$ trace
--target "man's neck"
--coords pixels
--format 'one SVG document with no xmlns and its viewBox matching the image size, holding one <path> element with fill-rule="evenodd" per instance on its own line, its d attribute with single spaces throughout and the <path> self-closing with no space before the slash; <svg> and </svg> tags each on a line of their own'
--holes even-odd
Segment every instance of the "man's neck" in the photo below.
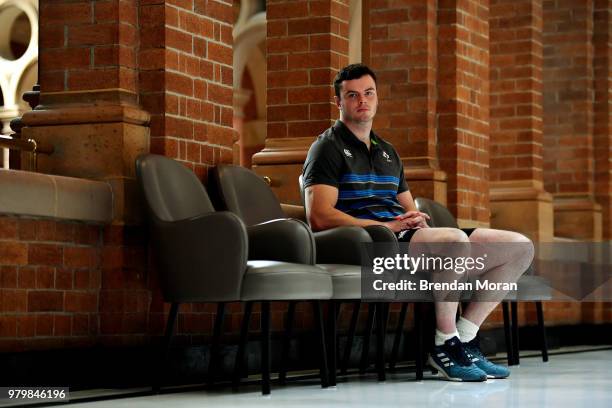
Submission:
<svg viewBox="0 0 612 408">
<path fill-rule="evenodd" d="M 340 119 L 349 130 L 361 141 L 366 144 L 369 149 L 370 145 L 370 134 L 372 126 L 372 122 L 362 123 L 358 123 L 346 121 Z"/>
</svg>

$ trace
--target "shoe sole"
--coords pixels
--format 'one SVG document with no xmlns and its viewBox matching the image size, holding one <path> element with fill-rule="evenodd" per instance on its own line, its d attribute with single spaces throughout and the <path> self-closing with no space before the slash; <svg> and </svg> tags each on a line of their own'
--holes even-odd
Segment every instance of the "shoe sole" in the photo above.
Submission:
<svg viewBox="0 0 612 408">
<path fill-rule="evenodd" d="M 488 376 L 484 378 L 480 379 L 467 380 L 459 378 L 451 377 L 437 364 L 436 363 L 430 355 L 428 358 L 428 363 L 436 370 L 441 373 L 443 377 L 450 381 L 457 382 L 482 382 L 486 381 Z"/>
<path fill-rule="evenodd" d="M 509 375 L 505 376 L 496 376 L 487 374 L 487 378 L 490 379 L 504 379 L 509 377 Z"/>
</svg>

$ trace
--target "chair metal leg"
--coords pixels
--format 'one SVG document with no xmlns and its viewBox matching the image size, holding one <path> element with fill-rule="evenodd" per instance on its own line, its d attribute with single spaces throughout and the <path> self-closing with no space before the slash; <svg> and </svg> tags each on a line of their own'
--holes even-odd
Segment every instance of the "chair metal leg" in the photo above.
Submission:
<svg viewBox="0 0 612 408">
<path fill-rule="evenodd" d="M 513 355 L 513 365 L 520 365 L 520 360 L 519 349 L 520 351 L 519 342 L 519 337 L 518 314 L 518 305 L 516 301 L 512 301 L 511 304 L 512 335 Z"/>
<path fill-rule="evenodd" d="M 376 356 L 376 366 L 378 377 L 378 381 L 385 381 L 386 379 L 384 358 L 385 350 L 385 344 L 386 324 L 388 313 L 388 303 L 381 303 L 383 302 L 377 304 L 376 309 L 377 314 L 376 317 L 376 341 L 377 345 Z"/>
<path fill-rule="evenodd" d="M 262 382 L 262 394 L 266 395 L 270 394 L 271 390 L 270 378 L 271 352 L 270 348 L 271 344 L 270 337 L 271 336 L 270 329 L 270 301 L 261 301 L 261 360 Z"/>
<path fill-rule="evenodd" d="M 418 302 L 414 302 L 414 323 L 416 346 L 416 354 L 415 358 L 416 370 L 416 380 L 420 382 L 423 378 L 423 315 L 423 311 L 422 304 Z"/>
<path fill-rule="evenodd" d="M 503 300 L 502 305 L 503 313 L 504 329 L 505 343 L 507 355 L 507 361 L 509 366 L 513 365 L 514 361 L 512 340 L 511 331 L 511 326 L 509 308 L 509 302 L 504 302 Z"/>
<path fill-rule="evenodd" d="M 376 307 L 375 303 L 368 303 L 368 316 L 363 338 L 363 343 L 361 359 L 359 371 L 361 375 L 365 373 L 369 365 L 369 351 L 371 334 L 373 329 L 374 323 L 375 313 Z"/>
<path fill-rule="evenodd" d="M 240 337 L 233 375 L 233 385 L 238 386 L 242 377 L 247 371 L 247 365 L 244 357 L 248 338 L 248 334 L 253 302 L 246 302 L 243 317 L 241 328 Z"/>
<path fill-rule="evenodd" d="M 287 370 L 286 363 L 288 361 L 289 355 L 290 344 L 293 333 L 293 326 L 295 313 L 296 301 L 290 301 L 286 317 L 285 328 L 285 335 L 283 339 L 282 353 L 280 362 L 279 367 L 279 384 L 283 386 L 286 382 L 286 374 Z"/>
<path fill-rule="evenodd" d="M 172 336 L 174 331 L 176 320 L 178 314 L 180 303 L 172 302 L 167 321 L 162 347 L 162 360 L 159 366 L 159 369 L 157 377 L 154 381 L 153 387 L 153 392 L 158 393 L 160 391 L 164 368 L 167 357 Z"/>
<path fill-rule="evenodd" d="M 542 359 L 544 362 L 548 362 L 548 351 L 546 330 L 544 322 L 543 311 L 543 306 L 541 301 L 535 301 L 537 314 L 538 326 L 540 332 L 541 340 L 541 345 Z"/>
<path fill-rule="evenodd" d="M 408 302 L 402 303 L 398 321 L 395 332 L 393 345 L 389 361 L 389 369 L 394 370 L 397 361 L 401 339 L 403 332 L 408 305 Z"/>
<path fill-rule="evenodd" d="M 313 300 L 312 304 L 315 321 L 316 328 L 320 339 L 320 372 L 321 384 L 322 388 L 326 388 L 329 386 L 328 377 L 328 365 L 327 363 L 328 359 L 326 349 L 326 342 L 324 326 L 324 321 L 322 312 L 321 303 L 319 300 Z"/>
<path fill-rule="evenodd" d="M 208 372 L 208 377 L 207 382 L 208 386 L 213 386 L 215 378 L 217 369 L 220 368 L 218 365 L 220 357 L 219 352 L 219 341 L 223 326 L 223 322 L 225 313 L 225 302 L 220 302 L 217 306 L 217 311 L 215 319 L 212 342 L 210 349 Z"/>
<path fill-rule="evenodd" d="M 327 331 L 327 336 L 329 340 L 329 344 L 327 350 L 329 362 L 329 386 L 336 386 L 337 355 L 337 322 L 339 306 L 339 302 L 330 299 L 329 305 L 328 320 L 329 327 Z"/>
<path fill-rule="evenodd" d="M 348 333 L 341 366 L 341 374 L 345 375 L 347 371 L 350 359 L 351 352 L 359 315 L 361 307 L 361 301 L 357 300 L 353 302 L 353 310 Z"/>
</svg>

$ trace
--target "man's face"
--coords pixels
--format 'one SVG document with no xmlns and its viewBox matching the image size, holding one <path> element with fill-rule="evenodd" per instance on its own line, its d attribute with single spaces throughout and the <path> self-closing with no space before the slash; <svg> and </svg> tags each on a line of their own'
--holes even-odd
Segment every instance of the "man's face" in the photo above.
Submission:
<svg viewBox="0 0 612 408">
<path fill-rule="evenodd" d="M 357 79 L 343 81 L 341 84 L 340 98 L 335 97 L 335 101 L 341 113 L 340 117 L 343 122 L 365 123 L 372 122 L 376 113 L 378 101 L 376 91 L 376 85 L 373 79 L 370 75 L 365 75 Z"/>
</svg>

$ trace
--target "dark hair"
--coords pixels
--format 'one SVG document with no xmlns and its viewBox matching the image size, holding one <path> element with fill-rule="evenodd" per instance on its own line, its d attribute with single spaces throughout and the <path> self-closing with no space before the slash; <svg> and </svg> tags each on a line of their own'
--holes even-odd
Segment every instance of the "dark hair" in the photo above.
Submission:
<svg viewBox="0 0 612 408">
<path fill-rule="evenodd" d="M 366 75 L 370 75 L 373 79 L 376 85 L 377 78 L 375 74 L 370 68 L 363 64 L 359 63 L 349 65 L 341 69 L 337 74 L 334 80 L 335 95 L 340 98 L 340 93 L 341 85 L 343 81 L 348 80 L 358 79 Z"/>
</svg>

